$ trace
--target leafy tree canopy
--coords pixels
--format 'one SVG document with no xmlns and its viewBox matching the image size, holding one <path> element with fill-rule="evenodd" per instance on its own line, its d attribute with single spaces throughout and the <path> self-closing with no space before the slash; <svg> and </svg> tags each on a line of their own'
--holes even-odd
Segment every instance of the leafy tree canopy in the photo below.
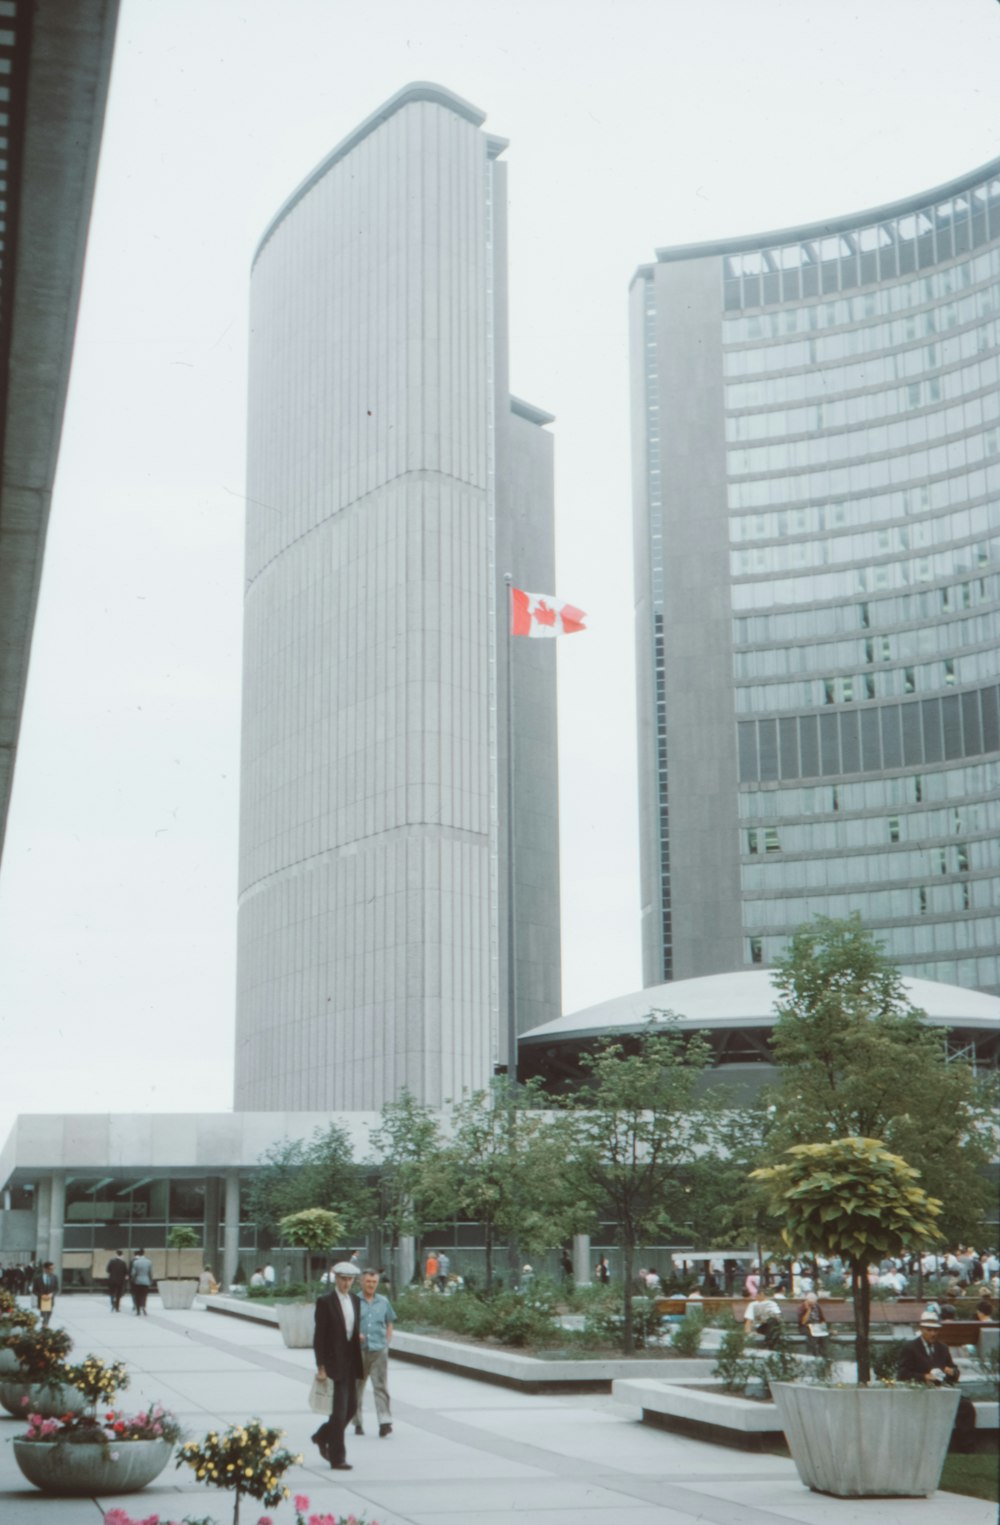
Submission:
<svg viewBox="0 0 1000 1525">
<path fill-rule="evenodd" d="M 367 1219 L 370 1209 L 370 1195 L 365 1172 L 353 1159 L 350 1140 L 345 1130 L 336 1124 L 330 1124 L 325 1128 L 317 1128 L 309 1140 L 284 1140 L 270 1147 L 261 1158 L 260 1166 L 248 1182 L 245 1208 L 258 1229 L 276 1239 L 281 1218 L 308 1208 L 323 1207 L 342 1216 L 344 1233 L 351 1233 Z"/>
<path fill-rule="evenodd" d="M 434 1162 L 442 1146 L 438 1122 L 432 1109 L 419 1103 L 405 1088 L 397 1100 L 383 1105 L 380 1124 L 371 1134 L 379 1182 L 377 1201 L 374 1205 L 374 1218 L 394 1249 L 403 1236 L 420 1234 L 428 1215 L 434 1172 Z"/>
<path fill-rule="evenodd" d="M 947 1204 L 939 1225 L 938 1238 L 957 1241 L 976 1236 L 991 1195 L 983 1169 L 991 1157 L 993 1096 L 962 1059 L 947 1059 L 945 1033 L 926 1024 L 924 1013 L 910 1004 L 899 972 L 856 915 L 846 920 L 819 919 L 795 932 L 786 956 L 777 963 L 771 976 L 778 992 L 777 1021 L 771 1040 L 780 1080 L 773 1094 L 775 1147 L 853 1136 L 878 1139 L 918 1169 L 926 1189 Z"/>
<path fill-rule="evenodd" d="M 869 1339 L 870 1295 L 867 1267 L 884 1255 L 895 1255 L 936 1242 L 941 1205 L 919 1186 L 919 1173 L 873 1138 L 847 1137 L 827 1142 L 795 1146 L 786 1152 L 786 1161 L 754 1172 L 769 1194 L 772 1210 L 782 1219 L 782 1236 L 790 1249 L 841 1257 L 849 1263 L 854 1304 L 858 1381 L 870 1381 Z"/>
<path fill-rule="evenodd" d="M 684 1038 L 670 1026 L 677 1018 L 653 1019 L 634 1052 L 626 1052 L 620 1043 L 607 1043 L 581 1061 L 590 1072 L 590 1085 L 567 1099 L 566 1180 L 577 1206 L 578 1229 L 597 1219 L 614 1222 L 623 1258 L 623 1342 L 626 1352 L 632 1348 L 631 1292 L 636 1248 L 663 1230 L 671 1231 L 686 1215 L 681 1167 L 691 1162 L 708 1135 L 708 1102 L 699 1099 L 699 1085 L 712 1063 L 712 1049 L 701 1036 Z"/>
</svg>

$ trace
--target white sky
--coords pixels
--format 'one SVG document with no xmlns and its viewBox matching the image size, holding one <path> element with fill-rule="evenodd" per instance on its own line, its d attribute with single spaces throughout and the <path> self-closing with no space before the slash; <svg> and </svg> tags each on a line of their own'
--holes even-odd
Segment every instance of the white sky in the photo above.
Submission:
<svg viewBox="0 0 1000 1525">
<path fill-rule="evenodd" d="M 555 413 L 558 580 L 553 592 L 590 612 L 590 634 L 559 643 L 565 1009 L 570 1010 L 640 986 L 638 916 L 626 302 L 629 277 L 660 245 L 757 231 L 856 210 L 936 186 L 1000 154 L 1000 7 L 995 0 L 374 0 L 123 0 L 70 393 L 0 892 L 0 1143 L 16 1111 L 226 1109 L 231 1101 L 237 827 L 246 311 L 249 262 L 261 230 L 296 183 L 359 121 L 410 80 L 438 81 L 488 112 L 487 129 L 509 139 L 511 383 L 515 393 Z"/>
</svg>

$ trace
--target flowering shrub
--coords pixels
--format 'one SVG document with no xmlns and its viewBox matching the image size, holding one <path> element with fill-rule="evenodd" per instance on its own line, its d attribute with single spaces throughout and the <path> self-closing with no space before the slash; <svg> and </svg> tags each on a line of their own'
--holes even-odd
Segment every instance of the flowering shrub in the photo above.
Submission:
<svg viewBox="0 0 1000 1525">
<path fill-rule="evenodd" d="M 124 1363 L 118 1362 L 108 1365 L 95 1356 L 89 1354 L 80 1365 L 66 1367 L 65 1381 L 84 1394 L 94 1411 L 99 1402 L 110 1400 L 116 1392 L 129 1386 L 129 1377 Z"/>
<path fill-rule="evenodd" d="M 289 1490 L 282 1485 L 281 1478 L 290 1467 L 301 1462 L 303 1458 L 279 1446 L 284 1432 L 264 1426 L 257 1418 L 244 1424 L 231 1426 L 222 1434 L 213 1430 L 200 1442 L 191 1441 L 182 1446 L 176 1464 L 191 1466 L 199 1480 L 210 1486 L 235 1490 L 233 1522 L 237 1525 L 241 1499 L 245 1495 L 273 1507 L 289 1496 Z"/>
<path fill-rule="evenodd" d="M 316 1513 L 308 1514 L 310 1502 L 307 1496 L 297 1495 L 293 1501 L 296 1512 L 295 1525 L 378 1525 L 377 1521 L 367 1522 L 367 1517 L 352 1514 L 348 1516 L 335 1516 L 330 1513 L 321 1515 Z M 168 1521 L 155 1514 L 144 1518 L 132 1517 L 123 1508 L 112 1508 L 104 1514 L 104 1525 L 217 1525 L 214 1521 L 207 1518 L 196 1520 L 186 1516 L 183 1521 Z M 259 1516 L 257 1525 L 278 1525 L 271 1516 Z"/>
<path fill-rule="evenodd" d="M 16 1306 L 9 1309 L 0 1307 L 0 1345 L 8 1344 L 21 1331 L 33 1330 L 38 1326 L 39 1318 L 38 1314 L 32 1310 L 20 1308 Z"/>
<path fill-rule="evenodd" d="M 42 1383 L 55 1384 L 65 1381 L 65 1370 L 64 1359 L 72 1347 L 71 1337 L 64 1329 L 43 1327 L 24 1331 L 8 1343 L 18 1361 L 19 1370 L 16 1379 L 29 1383 Z"/>
<path fill-rule="evenodd" d="M 175 1442 L 182 1434 L 181 1428 L 174 1415 L 165 1410 L 158 1402 L 131 1417 L 114 1410 L 107 1411 L 102 1420 L 93 1415 L 66 1415 L 59 1418 L 45 1418 L 35 1413 L 29 1414 L 29 1428 L 21 1440 L 54 1443 L 106 1445 L 137 1440 L 161 1439 Z"/>
</svg>

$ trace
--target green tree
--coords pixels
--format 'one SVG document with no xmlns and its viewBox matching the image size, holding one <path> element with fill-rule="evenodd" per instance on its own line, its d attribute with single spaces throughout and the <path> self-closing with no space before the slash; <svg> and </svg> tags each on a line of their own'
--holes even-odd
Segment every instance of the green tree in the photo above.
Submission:
<svg viewBox="0 0 1000 1525">
<path fill-rule="evenodd" d="M 200 1236 L 192 1227 L 185 1225 L 175 1225 L 169 1232 L 167 1239 L 167 1248 L 178 1251 L 176 1266 L 177 1275 L 180 1276 L 180 1251 L 197 1247 L 201 1241 Z M 167 1259 L 169 1266 L 169 1253 Z"/>
<path fill-rule="evenodd" d="M 979 1080 L 965 1061 L 947 1058 L 945 1033 L 926 1024 L 923 1013 L 909 1003 L 899 972 L 856 915 L 846 920 L 818 919 L 794 933 L 787 955 L 776 964 L 772 977 L 778 996 L 772 1049 L 778 1070 L 772 1142 L 776 1151 L 793 1144 L 856 1136 L 878 1139 L 917 1168 L 928 1192 L 947 1203 L 938 1228 L 942 1238 L 956 1243 L 976 1235 L 991 1196 L 984 1170 L 990 1159 L 995 1081 Z"/>
<path fill-rule="evenodd" d="M 402 1237 L 420 1234 L 428 1214 L 437 1157 L 443 1147 L 438 1122 L 432 1109 L 419 1103 L 405 1088 L 397 1100 L 383 1105 L 380 1124 L 371 1134 L 378 1180 L 377 1205 L 374 1219 L 394 1252 Z"/>
<path fill-rule="evenodd" d="M 768 1139 L 773 1127 L 772 1111 L 759 1098 L 739 1107 L 713 1093 L 714 1108 L 708 1119 L 708 1145 L 684 1171 L 687 1213 L 685 1225 L 698 1248 L 753 1246 L 759 1263 L 763 1257 L 763 1246 L 775 1242 L 779 1228 L 767 1207 L 767 1197 L 759 1182 L 750 1179 L 753 1170 L 768 1163 L 772 1156 Z"/>
<path fill-rule="evenodd" d="M 593 1220 L 613 1220 L 623 1259 L 623 1348 L 627 1354 L 633 1349 L 632 1292 L 636 1250 L 641 1243 L 686 1219 L 683 1167 L 689 1166 L 707 1135 L 707 1103 L 698 1099 L 699 1084 L 711 1065 L 712 1050 L 700 1035 L 686 1038 L 655 1021 L 640 1037 L 636 1051 L 627 1054 L 620 1043 L 608 1043 L 581 1060 L 589 1072 L 589 1086 L 567 1099 L 565 1178 L 580 1211 Z"/>
<path fill-rule="evenodd" d="M 530 1254 L 560 1242 L 564 1232 L 565 1178 L 553 1125 L 543 1110 L 540 1083 L 517 1086 L 505 1077 L 498 1077 L 487 1090 L 478 1091 L 453 1108 L 451 1140 L 432 1160 L 423 1178 L 427 1204 L 435 1217 L 465 1216 L 482 1224 L 485 1247 L 485 1291 L 491 1291 L 494 1277 L 494 1258 L 497 1245 L 507 1240 Z"/>
<path fill-rule="evenodd" d="M 331 1123 L 325 1128 L 317 1128 L 308 1140 L 283 1140 L 270 1147 L 261 1157 L 260 1166 L 247 1183 L 246 1206 L 250 1219 L 264 1236 L 272 1240 L 277 1238 L 281 1219 L 291 1214 L 318 1206 L 338 1213 L 343 1221 L 343 1231 L 353 1233 L 370 1218 L 371 1194 L 365 1170 L 354 1161 L 349 1137 L 342 1127 Z"/>
<path fill-rule="evenodd" d="M 787 1161 L 753 1172 L 769 1194 L 772 1210 L 783 1220 L 782 1237 L 792 1251 L 841 1256 L 850 1266 L 855 1325 L 855 1347 L 858 1382 L 870 1382 L 870 1290 L 868 1267 L 885 1255 L 896 1255 L 934 1240 L 941 1204 L 919 1187 L 919 1173 L 873 1138 L 847 1137 L 836 1140 L 795 1146 L 785 1152 Z"/>
<path fill-rule="evenodd" d="M 308 1208 L 282 1217 L 277 1226 L 282 1240 L 287 1244 L 307 1250 L 307 1282 L 311 1279 L 310 1275 L 312 1256 L 321 1252 L 327 1254 L 339 1240 L 344 1230 L 340 1217 L 334 1212 L 320 1208 Z"/>
</svg>

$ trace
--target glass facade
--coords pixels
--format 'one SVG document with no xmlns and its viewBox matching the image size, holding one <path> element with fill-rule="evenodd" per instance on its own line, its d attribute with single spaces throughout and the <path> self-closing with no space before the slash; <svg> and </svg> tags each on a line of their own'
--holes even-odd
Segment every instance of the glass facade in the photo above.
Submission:
<svg viewBox="0 0 1000 1525">
<path fill-rule="evenodd" d="M 698 256 L 717 272 L 723 411 L 733 723 L 736 733 L 742 962 L 768 964 L 781 954 L 793 929 L 813 915 L 861 914 L 906 973 L 1000 991 L 1000 330 L 1000 160 L 940 193 L 823 227 L 658 256 L 666 266 Z M 668 301 L 692 275 L 658 264 L 644 271 L 648 307 L 661 311 L 654 354 L 661 364 L 673 317 Z M 671 642 L 669 555 L 651 542 L 648 559 L 666 569 L 665 640 Z M 661 466 L 669 516 L 670 459 Z"/>
</svg>

